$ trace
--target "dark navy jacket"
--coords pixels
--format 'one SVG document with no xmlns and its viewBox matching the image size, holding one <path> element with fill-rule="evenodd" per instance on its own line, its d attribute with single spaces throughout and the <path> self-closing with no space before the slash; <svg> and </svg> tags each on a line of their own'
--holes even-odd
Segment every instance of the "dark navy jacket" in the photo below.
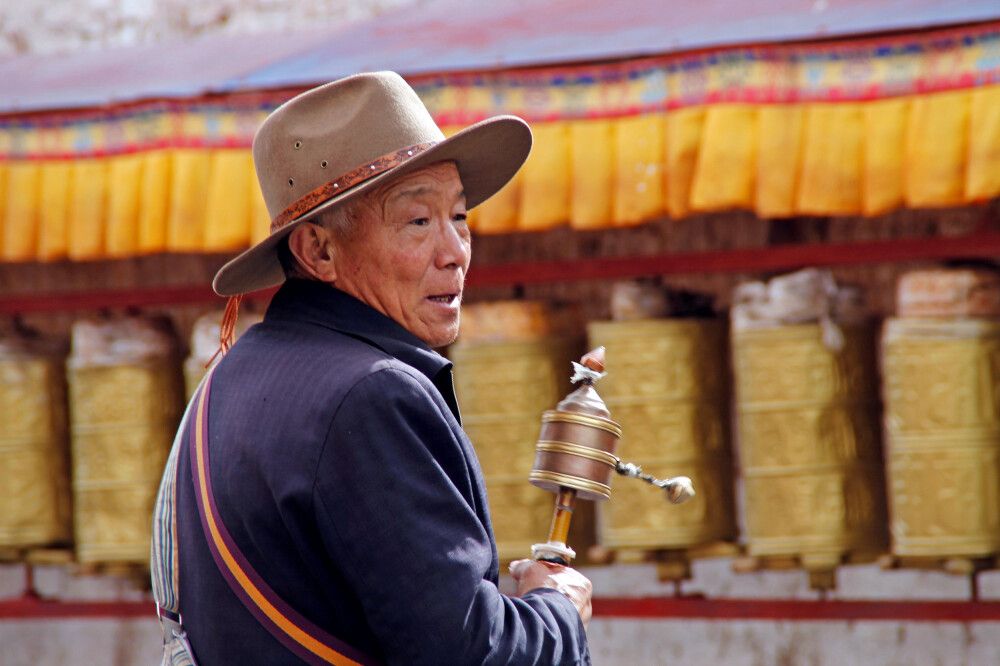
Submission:
<svg viewBox="0 0 1000 666">
<path fill-rule="evenodd" d="M 451 364 L 393 321 L 351 297 L 322 283 L 292 280 L 279 289 L 262 323 L 249 329 L 215 371 L 210 397 L 208 445 L 211 459 L 211 479 L 222 520 L 248 561 L 277 594 L 313 623 L 356 648 L 390 664 L 590 664 L 586 636 L 574 605 L 558 591 L 542 589 L 514 599 L 497 591 L 498 561 L 479 463 L 460 423 L 451 380 Z M 181 612 L 197 658 L 203 665 L 299 663 L 297 658 L 259 625 L 223 580 L 207 546 L 197 512 L 186 435 L 179 461 L 177 489 Z"/>
</svg>

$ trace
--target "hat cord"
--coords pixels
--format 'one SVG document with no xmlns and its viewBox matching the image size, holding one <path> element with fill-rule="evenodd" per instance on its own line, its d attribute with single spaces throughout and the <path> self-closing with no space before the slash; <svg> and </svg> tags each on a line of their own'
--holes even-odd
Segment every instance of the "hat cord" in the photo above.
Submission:
<svg viewBox="0 0 1000 666">
<path fill-rule="evenodd" d="M 228 299 L 221 322 L 220 329 L 220 345 L 205 367 L 211 366 L 220 355 L 225 356 L 234 343 L 235 335 L 235 328 L 239 313 L 239 308 L 244 296 L 243 294 L 239 294 Z"/>
</svg>

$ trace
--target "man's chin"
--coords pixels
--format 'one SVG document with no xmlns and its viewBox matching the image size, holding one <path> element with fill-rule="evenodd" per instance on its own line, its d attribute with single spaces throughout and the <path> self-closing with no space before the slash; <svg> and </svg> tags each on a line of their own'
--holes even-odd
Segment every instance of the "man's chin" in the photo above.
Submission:
<svg viewBox="0 0 1000 666">
<path fill-rule="evenodd" d="M 435 327 L 431 330 L 427 332 L 427 336 L 423 339 L 431 348 L 442 348 L 454 343 L 458 336 L 459 330 L 458 321 L 451 324 Z"/>
</svg>

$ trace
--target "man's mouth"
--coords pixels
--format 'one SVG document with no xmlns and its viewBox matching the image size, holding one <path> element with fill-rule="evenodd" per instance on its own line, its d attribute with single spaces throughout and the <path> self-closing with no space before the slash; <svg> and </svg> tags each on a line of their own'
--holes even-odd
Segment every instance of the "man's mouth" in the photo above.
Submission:
<svg viewBox="0 0 1000 666">
<path fill-rule="evenodd" d="M 448 294 L 443 294 L 433 295 L 426 298 L 432 301 L 448 305 L 453 304 L 459 298 L 459 294 L 455 293 Z"/>
</svg>

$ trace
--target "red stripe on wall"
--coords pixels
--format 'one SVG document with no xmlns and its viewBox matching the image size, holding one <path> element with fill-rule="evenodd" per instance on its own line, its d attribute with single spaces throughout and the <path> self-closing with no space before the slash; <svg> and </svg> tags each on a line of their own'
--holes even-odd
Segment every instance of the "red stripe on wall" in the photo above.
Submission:
<svg viewBox="0 0 1000 666">
<path fill-rule="evenodd" d="M 882 621 L 905 622 L 1000 622 L 1000 602 L 942 601 L 826 601 L 771 599 L 709 599 L 693 597 L 658 597 L 624 598 L 598 597 L 593 600 L 594 617 L 602 619 L 649 620 L 687 619 L 729 621 Z M 156 618 L 153 601 L 60 601 L 24 597 L 0 601 L 0 620 L 59 619 L 113 619 Z"/>
<path fill-rule="evenodd" d="M 822 601 L 800 600 L 712 599 L 692 597 L 645 597 L 641 598 L 594 598 L 593 603 L 594 617 L 610 619 L 688 619 L 786 621 L 858 621 L 957 622 L 1000 622 L 1000 602 L 942 601 Z"/>
</svg>

